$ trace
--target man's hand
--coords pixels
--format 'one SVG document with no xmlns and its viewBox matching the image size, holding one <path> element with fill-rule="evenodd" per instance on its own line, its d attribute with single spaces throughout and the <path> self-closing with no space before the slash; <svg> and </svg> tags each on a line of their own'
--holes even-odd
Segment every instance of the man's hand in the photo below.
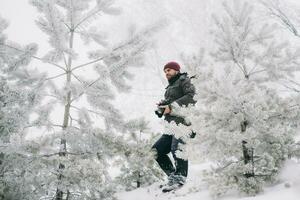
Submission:
<svg viewBox="0 0 300 200">
<path fill-rule="evenodd" d="M 165 115 L 171 113 L 171 109 L 170 109 L 169 105 L 166 105 L 163 115 Z"/>
</svg>

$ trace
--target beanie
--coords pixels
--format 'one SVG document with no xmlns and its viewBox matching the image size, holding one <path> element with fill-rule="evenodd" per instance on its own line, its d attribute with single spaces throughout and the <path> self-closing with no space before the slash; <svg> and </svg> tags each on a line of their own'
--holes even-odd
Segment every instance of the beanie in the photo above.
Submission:
<svg viewBox="0 0 300 200">
<path fill-rule="evenodd" d="M 173 69 L 177 71 L 180 71 L 180 65 L 176 62 L 171 62 L 167 63 L 164 67 L 164 70 L 167 68 Z"/>
</svg>

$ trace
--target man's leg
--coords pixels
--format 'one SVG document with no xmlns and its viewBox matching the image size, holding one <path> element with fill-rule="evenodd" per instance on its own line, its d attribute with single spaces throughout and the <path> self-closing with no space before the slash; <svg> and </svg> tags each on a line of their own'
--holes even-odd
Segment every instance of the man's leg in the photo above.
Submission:
<svg viewBox="0 0 300 200">
<path fill-rule="evenodd" d="M 161 168 L 167 175 L 168 177 L 172 172 L 176 172 L 175 171 L 174 167 L 168 155 L 166 154 L 170 153 L 171 149 L 172 139 L 172 135 L 163 134 L 156 142 L 152 147 L 152 149 L 155 149 L 157 153 L 156 158 L 156 160 Z"/>
<path fill-rule="evenodd" d="M 187 177 L 188 171 L 188 160 L 183 159 L 178 157 L 175 152 L 182 151 L 182 149 L 178 148 L 178 144 L 185 145 L 185 142 L 180 138 L 178 139 L 173 136 L 172 141 L 171 147 L 171 151 L 175 161 L 176 171 L 175 170 L 175 175 L 180 175 L 186 177 Z"/>
<path fill-rule="evenodd" d="M 175 161 L 176 170 L 168 176 L 168 184 L 164 187 L 162 191 L 164 192 L 168 192 L 176 189 L 181 187 L 185 183 L 187 175 L 188 167 L 188 161 L 178 157 L 176 154 L 176 152 L 181 151 L 183 151 L 178 148 L 178 143 L 185 144 L 181 139 L 176 139 L 173 135 L 171 145 L 171 151 Z"/>
</svg>

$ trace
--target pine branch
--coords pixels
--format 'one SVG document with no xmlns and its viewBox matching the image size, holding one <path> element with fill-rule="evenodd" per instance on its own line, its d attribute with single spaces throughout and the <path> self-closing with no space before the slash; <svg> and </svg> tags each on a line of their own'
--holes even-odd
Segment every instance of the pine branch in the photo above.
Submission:
<svg viewBox="0 0 300 200">
<path fill-rule="evenodd" d="M 289 79 L 287 80 L 298 86 L 300 86 L 300 83 L 297 82 L 293 80 Z"/>
<path fill-rule="evenodd" d="M 58 68 L 64 70 L 62 71 L 66 71 L 66 69 L 59 65 L 55 63 L 47 61 L 39 57 L 32 55 L 29 56 L 37 60 L 39 60 L 46 63 L 50 64 Z M 0 44 L 1 45 L 15 50 L 25 53 L 29 53 L 25 51 L 9 45 L 5 44 Z"/>
<path fill-rule="evenodd" d="M 62 20 L 61 21 L 69 30 L 70 31 L 73 29 L 66 23 Z"/>
<path fill-rule="evenodd" d="M 298 37 L 300 37 L 300 36 L 297 29 L 293 23 L 291 21 L 279 7 L 280 6 L 275 7 L 275 5 L 267 5 L 265 2 L 264 4 L 270 12 L 270 15 L 273 16 L 274 16 L 279 19 L 280 22 L 293 34 Z"/>
<path fill-rule="evenodd" d="M 83 89 L 85 90 L 92 86 L 97 82 L 102 79 L 101 75 L 100 77 L 96 79 L 96 80 L 92 82 L 87 86 Z M 85 92 L 84 90 L 83 92 L 82 92 L 77 96 L 70 100 L 70 104 L 71 103 L 75 100 L 82 96 Z"/>
<path fill-rule="evenodd" d="M 88 15 L 82 19 L 75 25 L 73 30 L 77 29 L 80 25 L 90 18 L 97 14 L 101 11 L 101 8 L 98 8 L 96 11 Z"/>
<path fill-rule="evenodd" d="M 39 156 L 41 157 L 50 157 L 55 156 L 60 154 L 58 153 L 54 153 L 50 154 L 45 154 Z"/>
<path fill-rule="evenodd" d="M 79 155 L 83 155 L 87 154 L 90 155 L 94 153 L 90 152 L 67 152 L 69 151 L 65 152 L 70 155 L 76 155 L 74 156 Z M 96 154 L 95 153 L 95 155 L 96 155 Z"/>
<path fill-rule="evenodd" d="M 47 96 L 52 97 L 56 99 L 61 100 L 59 97 L 59 96 L 48 94 L 42 94 L 43 96 Z"/>
<path fill-rule="evenodd" d="M 81 83 L 85 84 L 84 83 L 84 81 L 83 81 L 76 75 L 72 72 L 71 71 L 71 75 Z"/>
<path fill-rule="evenodd" d="M 79 155 L 83 155 L 87 154 L 90 155 L 94 153 L 90 152 L 70 152 L 66 151 L 65 153 L 69 155 L 76 155 L 74 156 Z M 39 155 L 38 157 L 46 157 L 59 156 L 59 152 L 56 153 L 48 154 Z"/>
<path fill-rule="evenodd" d="M 266 69 L 262 69 L 262 70 L 255 71 L 248 74 L 249 76 L 254 74 L 257 73 L 263 72 L 267 70 Z"/>
<path fill-rule="evenodd" d="M 228 162 L 227 164 L 223 166 L 216 169 L 215 172 L 217 172 L 217 173 L 225 169 L 231 165 L 237 163 L 244 161 L 244 159 L 238 159 L 240 160 Z"/>
<path fill-rule="evenodd" d="M 88 62 L 84 64 L 79 65 L 75 67 L 71 70 L 72 72 L 82 67 L 88 66 L 88 65 L 96 63 L 104 59 L 106 56 L 102 56 L 104 57 L 101 57 L 92 61 Z"/>
<path fill-rule="evenodd" d="M 72 72 L 82 67 L 88 66 L 88 65 L 96 63 L 102 60 L 110 55 L 115 51 L 130 45 L 134 42 L 136 38 L 134 38 L 128 41 L 128 42 L 117 47 L 113 49 L 112 50 L 110 53 L 101 57 L 91 61 L 77 66 L 71 69 L 71 73 Z"/>
<path fill-rule="evenodd" d="M 23 129 L 34 127 L 41 126 L 49 126 L 49 124 L 43 124 L 39 125 L 29 125 L 24 127 Z M 51 126 L 58 127 L 62 128 L 64 126 L 61 125 L 50 123 Z"/>
<path fill-rule="evenodd" d="M 87 109 L 87 111 L 92 113 L 95 114 L 102 116 L 103 116 L 103 114 L 95 111 L 93 110 Z M 71 104 L 71 108 L 73 108 L 77 110 L 79 110 L 81 109 L 75 106 L 72 106 Z"/>
<path fill-rule="evenodd" d="M 79 94 L 78 96 L 73 99 L 71 99 L 71 103 L 75 100 L 77 99 L 85 93 L 85 90 L 92 86 L 97 82 L 103 78 L 101 76 L 98 78 L 87 86 L 88 87 L 85 87 L 84 91 Z M 135 52 L 135 54 L 131 56 L 135 56 L 138 52 L 139 51 Z M 143 49 L 144 47 L 143 45 L 139 50 Z M 125 61 L 127 62 L 123 63 L 123 65 L 127 63 L 129 61 Z M 121 48 L 121 46 L 116 48 L 115 49 Z M 122 46 L 124 46 L 123 44 Z M 72 73 L 72 70 L 71 71 Z"/>
<path fill-rule="evenodd" d="M 289 86 L 285 84 L 281 84 L 288 89 L 298 93 L 300 93 L 300 90 L 297 89 L 293 87 Z"/>
<path fill-rule="evenodd" d="M 59 74 L 55 76 L 50 77 L 45 79 L 46 81 L 57 78 L 66 74 L 66 72 Z"/>
<path fill-rule="evenodd" d="M 248 76 L 246 70 L 243 64 L 242 66 L 237 60 L 233 52 L 233 49 L 231 49 L 231 53 L 233 60 L 233 61 L 238 67 L 242 72 L 247 79 Z"/>
<path fill-rule="evenodd" d="M 286 113 L 290 112 L 294 110 L 288 110 L 284 113 L 283 113 L 275 115 L 269 116 L 268 119 L 274 118 L 275 117 L 279 117 L 283 115 L 284 114 L 288 114 Z M 297 104 L 289 106 L 289 108 L 293 108 L 294 107 L 300 106 L 299 104 Z"/>
<path fill-rule="evenodd" d="M 64 64 L 65 62 L 65 67 L 67 67 L 67 60 L 65 56 L 65 54 L 66 53 L 62 52 L 63 56 Z"/>
</svg>

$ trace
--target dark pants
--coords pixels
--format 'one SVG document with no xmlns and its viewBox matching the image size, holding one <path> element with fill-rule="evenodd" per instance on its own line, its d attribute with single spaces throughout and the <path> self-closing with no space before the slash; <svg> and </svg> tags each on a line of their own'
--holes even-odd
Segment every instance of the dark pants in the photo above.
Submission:
<svg viewBox="0 0 300 200">
<path fill-rule="evenodd" d="M 176 155 L 176 151 L 181 151 L 178 147 L 178 143 L 185 144 L 181 139 L 177 139 L 172 135 L 163 134 L 156 142 L 152 147 L 152 148 L 156 149 L 157 153 L 157 155 L 156 160 L 161 168 L 168 176 L 172 173 L 174 172 L 175 175 L 181 175 L 185 177 L 187 177 L 188 169 L 188 161 L 177 157 Z M 173 157 L 175 161 L 175 169 L 168 155 L 167 154 L 169 153 L 172 152 Z"/>
</svg>

